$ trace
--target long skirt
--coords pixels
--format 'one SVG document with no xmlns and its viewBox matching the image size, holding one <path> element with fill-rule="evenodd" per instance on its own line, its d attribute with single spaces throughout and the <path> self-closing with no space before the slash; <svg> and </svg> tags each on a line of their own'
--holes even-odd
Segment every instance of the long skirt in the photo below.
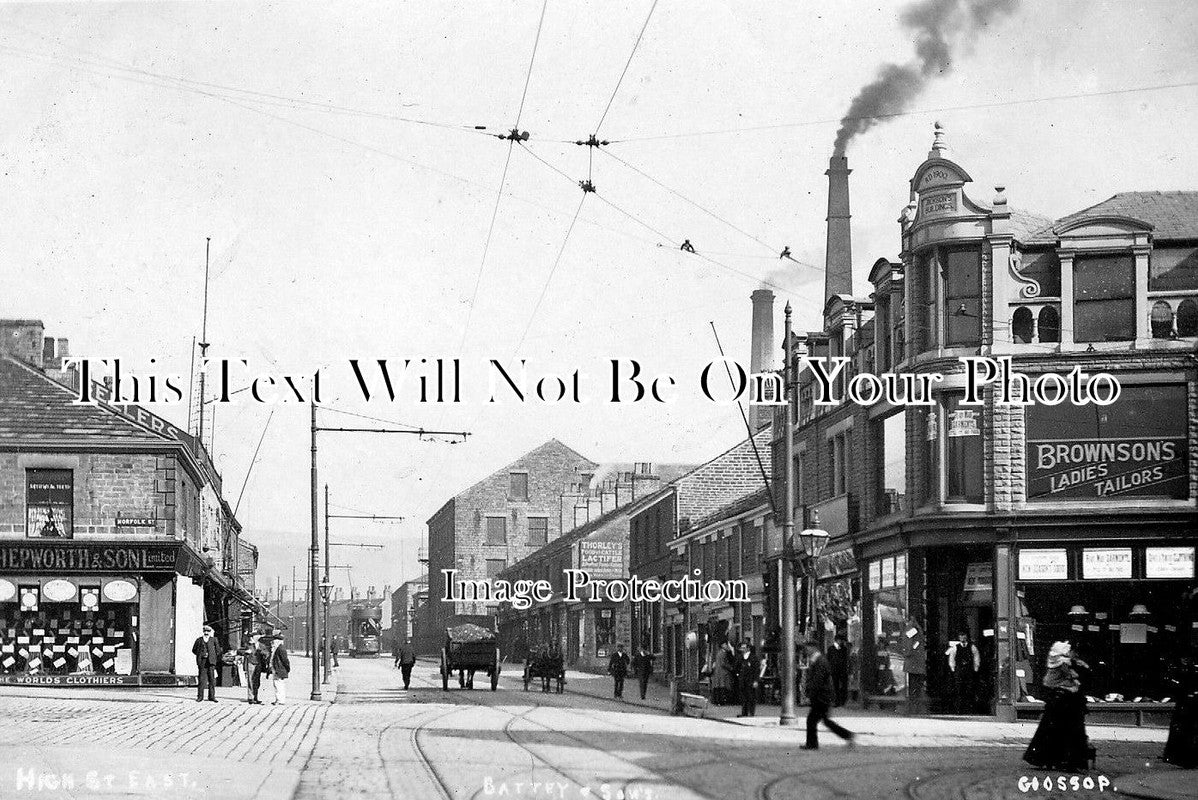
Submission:
<svg viewBox="0 0 1198 800">
<path fill-rule="evenodd" d="M 1166 761 L 1180 767 L 1191 768 L 1198 767 L 1198 695 L 1190 694 L 1181 698 L 1175 707 L 1163 758 Z"/>
<path fill-rule="evenodd" d="M 1089 745 L 1085 730 L 1085 719 L 1086 710 L 1085 697 L 1081 693 L 1057 690 L 1049 693 L 1045 708 L 1036 731 L 1023 756 L 1024 760 L 1033 766 L 1057 770 L 1085 770 L 1089 761 Z"/>
</svg>

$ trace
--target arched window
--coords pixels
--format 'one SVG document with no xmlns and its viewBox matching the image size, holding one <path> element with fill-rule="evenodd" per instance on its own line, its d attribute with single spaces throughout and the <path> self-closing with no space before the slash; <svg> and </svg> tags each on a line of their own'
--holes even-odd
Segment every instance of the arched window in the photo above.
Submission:
<svg viewBox="0 0 1198 800">
<path fill-rule="evenodd" d="M 1163 300 L 1159 300 L 1152 306 L 1150 321 L 1152 337 L 1162 339 L 1169 338 L 1173 331 L 1173 312 L 1171 306 Z"/>
<path fill-rule="evenodd" d="M 1014 313 L 1012 321 L 1012 331 L 1013 341 L 1017 343 L 1027 344 L 1033 342 L 1034 330 L 1034 318 L 1031 310 L 1026 307 L 1020 307 Z"/>
<path fill-rule="evenodd" d="M 1060 324 L 1059 313 L 1054 306 L 1046 306 L 1041 309 L 1038 318 L 1039 339 L 1041 343 L 1055 342 L 1060 342 Z"/>
<path fill-rule="evenodd" d="M 1187 299 L 1179 304 L 1176 316 L 1177 335 L 1184 337 L 1198 336 L 1198 303 L 1191 299 Z"/>
</svg>

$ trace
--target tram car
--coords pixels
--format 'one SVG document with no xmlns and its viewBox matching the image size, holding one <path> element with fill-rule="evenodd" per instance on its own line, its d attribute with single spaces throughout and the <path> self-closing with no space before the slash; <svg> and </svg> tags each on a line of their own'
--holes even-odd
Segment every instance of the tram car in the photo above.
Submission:
<svg viewBox="0 0 1198 800">
<path fill-rule="evenodd" d="M 355 604 L 350 607 L 348 621 L 348 633 L 349 653 L 350 657 L 376 657 L 380 654 L 381 634 L 381 607 L 362 604 Z"/>
</svg>

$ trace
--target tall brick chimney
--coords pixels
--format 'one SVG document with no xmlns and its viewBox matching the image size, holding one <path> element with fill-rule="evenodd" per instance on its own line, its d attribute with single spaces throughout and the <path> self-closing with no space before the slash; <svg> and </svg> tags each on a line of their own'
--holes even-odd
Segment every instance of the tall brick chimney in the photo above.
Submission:
<svg viewBox="0 0 1198 800">
<path fill-rule="evenodd" d="M 752 321 L 750 371 L 756 373 L 771 371 L 775 366 L 775 344 L 773 314 L 774 293 L 770 289 L 761 288 L 751 292 L 752 310 Z M 756 431 L 773 421 L 773 410 L 769 407 L 756 405 L 753 409 L 753 424 Z"/>
<path fill-rule="evenodd" d="M 40 320 L 22 319 L 0 319 L 0 352 L 18 359 L 41 370 L 45 364 L 46 349 L 43 324 Z"/>
<path fill-rule="evenodd" d="M 847 165 L 847 158 L 843 156 L 832 156 L 826 173 L 829 179 L 825 279 L 825 302 L 834 295 L 852 295 L 852 262 L 849 193 L 848 177 L 851 171 Z"/>
</svg>

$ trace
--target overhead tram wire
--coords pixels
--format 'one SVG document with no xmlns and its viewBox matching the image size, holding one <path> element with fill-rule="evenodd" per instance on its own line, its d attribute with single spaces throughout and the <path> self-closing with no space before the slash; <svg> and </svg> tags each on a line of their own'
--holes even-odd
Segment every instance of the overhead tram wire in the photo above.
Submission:
<svg viewBox="0 0 1198 800">
<path fill-rule="evenodd" d="M 595 192 L 584 191 L 577 206 L 573 217 L 564 237 L 556 257 L 542 287 L 541 291 L 531 313 L 515 349 L 518 351 L 523 345 L 539 310 L 546 296 L 552 279 L 559 265 L 573 230 L 580 214 L 587 195 Z"/>
<path fill-rule="evenodd" d="M 464 350 L 469 333 L 481 283 L 503 193 L 512 153 L 515 143 L 520 140 L 519 127 L 527 96 L 540 39 L 548 0 L 543 0 L 542 6 L 520 101 L 512 130 L 507 136 L 508 146 L 501 177 L 473 289 L 467 309 L 467 314 L 458 350 L 459 356 Z"/>
<path fill-rule="evenodd" d="M 605 148 L 600 148 L 600 152 L 670 193 L 733 230 L 759 244 L 774 254 L 773 258 L 779 258 L 778 253 L 783 252 L 781 248 L 774 247 L 757 236 L 733 223 L 667 185 Z M 801 266 L 823 272 L 823 268 L 800 261 L 788 255 L 787 259 Z"/>
<path fill-rule="evenodd" d="M 483 135 L 493 135 L 485 125 L 436 121 L 306 99 L 166 74 L 140 68 L 76 47 L 75 52 L 84 55 L 71 55 L 68 48 L 59 41 L 38 32 L 18 26 L 12 26 L 62 48 L 67 54 L 46 53 L 22 48 L 9 44 L 2 46 L 15 54 L 27 57 L 35 56 L 50 59 L 71 60 L 93 67 L 113 70 L 167 83 L 161 87 L 209 96 L 213 93 L 225 92 L 246 96 L 237 98 L 270 106 L 306 110 L 314 110 L 335 114 L 373 118 Z"/>
<path fill-rule="evenodd" d="M 758 286 L 771 288 L 783 293 L 799 294 L 799 289 L 795 287 L 787 288 L 769 280 L 743 271 L 710 257 L 700 251 L 692 254 L 720 269 L 739 275 Z M 593 188 L 596 198 L 669 244 L 674 248 L 679 247 L 680 243 L 672 237 L 619 206 Z M 542 157 L 526 145 L 521 143 L 523 151 L 557 174 L 574 184 L 579 183 L 573 177 Z"/>
<path fill-rule="evenodd" d="M 610 97 L 598 122 L 595 126 L 593 133 L 597 135 L 602 126 L 618 92 L 640 44 L 659 0 L 654 0 L 630 52 L 627 60 Z"/>
<path fill-rule="evenodd" d="M 609 140 L 609 144 L 644 142 L 768 131 L 802 127 L 837 124 L 842 122 L 866 119 L 884 120 L 910 116 L 937 114 L 959 111 L 971 111 L 1095 97 L 1102 97 L 1185 88 L 1198 87 L 1198 81 L 1190 81 L 1089 92 L 1081 92 L 1030 98 L 919 109 L 888 113 L 800 121 L 734 128 L 615 138 Z"/>
</svg>

